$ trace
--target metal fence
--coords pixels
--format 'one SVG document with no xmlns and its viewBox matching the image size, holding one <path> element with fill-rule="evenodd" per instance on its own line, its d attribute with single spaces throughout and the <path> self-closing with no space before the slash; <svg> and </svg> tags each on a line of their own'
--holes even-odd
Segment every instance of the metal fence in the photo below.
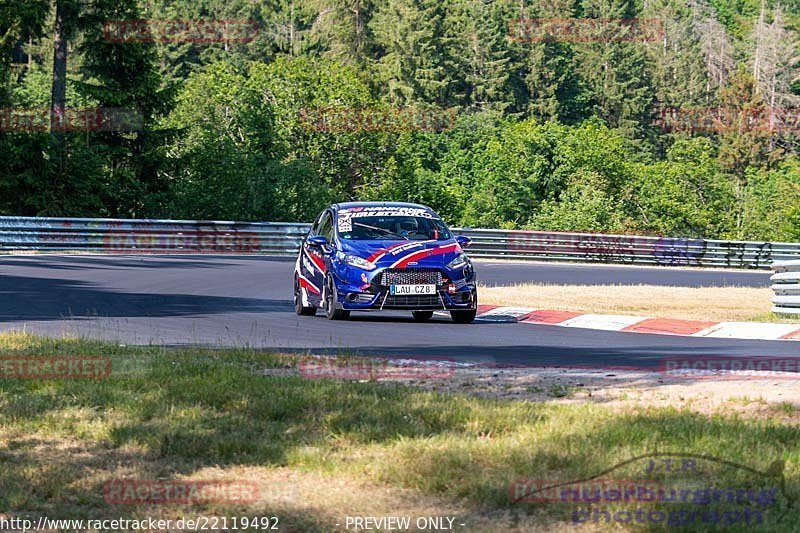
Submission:
<svg viewBox="0 0 800 533">
<path fill-rule="evenodd" d="M 0 251 L 80 251 L 102 253 L 152 253 L 273 254 L 280 255 L 296 253 L 302 239 L 310 228 L 308 224 L 227 222 L 221 221 L 201 221 L 64 218 L 0 217 Z"/>
<path fill-rule="evenodd" d="M 773 263 L 773 269 L 775 273 L 771 278 L 773 284 L 772 288 L 775 294 L 773 298 L 773 311 L 777 313 L 788 314 L 795 314 L 800 315 L 800 260 L 796 261 L 785 261 Z"/>
<path fill-rule="evenodd" d="M 165 253 L 266 254 L 290 255 L 295 253 L 309 228 L 308 224 L 199 221 L 8 217 L 0 217 L 0 251 L 80 251 L 100 253 Z M 774 261 L 800 260 L 800 243 L 726 241 L 683 238 L 527 231 L 494 230 L 455 228 L 456 232 L 474 239 L 469 251 L 473 257 L 613 263 L 648 265 L 768 269 Z"/>
</svg>

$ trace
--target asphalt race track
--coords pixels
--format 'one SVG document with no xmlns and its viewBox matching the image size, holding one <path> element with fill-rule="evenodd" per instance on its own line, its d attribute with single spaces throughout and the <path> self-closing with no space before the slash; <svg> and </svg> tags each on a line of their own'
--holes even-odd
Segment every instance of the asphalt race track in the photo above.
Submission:
<svg viewBox="0 0 800 533">
<path fill-rule="evenodd" d="M 657 367 L 663 357 L 702 356 L 798 356 L 800 344 L 784 341 L 752 341 L 661 336 L 521 324 L 478 323 L 458 326 L 445 319 L 419 324 L 412 321 L 409 313 L 355 314 L 348 322 L 330 322 L 321 317 L 296 317 L 291 304 L 291 259 L 248 256 L 103 256 L 33 255 L 29 256 L 0 256 L 0 330 L 19 330 L 50 335 L 67 334 L 137 344 L 248 346 L 320 353 L 344 352 L 405 357 L 440 357 L 448 360 L 519 365 L 600 366 L 630 366 Z M 656 283 L 664 285 L 769 285 L 769 273 L 667 269 L 594 265 L 572 265 L 481 262 L 478 266 L 479 277 L 487 284 L 528 282 L 609 283 Z"/>
</svg>

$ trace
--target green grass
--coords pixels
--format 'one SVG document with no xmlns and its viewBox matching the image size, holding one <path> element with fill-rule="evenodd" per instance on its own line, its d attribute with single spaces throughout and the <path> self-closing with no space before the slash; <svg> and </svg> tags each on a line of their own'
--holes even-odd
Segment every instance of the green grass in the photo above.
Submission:
<svg viewBox="0 0 800 533">
<path fill-rule="evenodd" d="M 800 324 L 800 316 L 796 315 L 780 314 L 772 312 L 756 315 L 748 319 L 748 321 L 759 322 L 781 323 L 794 324 Z"/>
<path fill-rule="evenodd" d="M 572 404 L 484 399 L 465 395 L 430 392 L 391 383 L 310 380 L 295 376 L 264 376 L 263 369 L 296 365 L 296 359 L 247 349 L 210 350 L 125 347 L 81 340 L 51 340 L 17 334 L 0 335 L 0 356 L 41 355 L 110 356 L 115 370 L 103 381 L 0 380 L 0 511 L 45 512 L 54 517 L 95 517 L 120 515 L 103 501 L 102 483 L 127 472 L 162 478 L 194 475 L 209 467 L 232 472 L 241 467 L 282 468 L 360 480 L 463 502 L 480 512 L 542 513 L 555 520 L 569 520 L 569 510 L 560 505 L 513 504 L 508 498 L 509 482 L 522 478 L 573 480 L 591 476 L 635 456 L 654 451 L 711 455 L 764 471 L 776 460 L 785 461 L 786 488 L 791 495 L 799 493 L 800 428 L 779 421 L 795 411 L 779 405 L 775 419 L 743 419 L 736 416 L 707 416 L 676 409 L 635 408 L 623 412 L 598 404 Z M 312 518 L 300 513 L 289 520 L 298 529 L 326 529 L 325 517 Z M 794 508 L 782 524 L 800 523 L 800 511 Z M 735 474 L 717 472 L 722 485 Z M 549 394 L 558 397 L 570 393 L 560 389 Z"/>
</svg>

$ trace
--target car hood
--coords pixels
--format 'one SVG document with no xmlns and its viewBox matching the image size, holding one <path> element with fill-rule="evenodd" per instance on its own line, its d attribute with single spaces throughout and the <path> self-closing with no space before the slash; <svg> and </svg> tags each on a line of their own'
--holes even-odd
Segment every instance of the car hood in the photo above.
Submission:
<svg viewBox="0 0 800 533">
<path fill-rule="evenodd" d="M 384 241 L 378 240 L 342 241 L 342 252 L 349 254 L 356 255 L 375 263 L 378 268 L 431 267 L 437 267 L 445 265 L 454 259 L 463 250 L 454 239 L 434 241 Z"/>
</svg>

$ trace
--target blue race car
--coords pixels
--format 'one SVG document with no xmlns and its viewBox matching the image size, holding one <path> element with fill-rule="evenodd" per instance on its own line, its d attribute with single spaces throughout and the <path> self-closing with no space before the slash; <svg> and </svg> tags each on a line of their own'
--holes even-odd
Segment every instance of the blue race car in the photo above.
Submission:
<svg viewBox="0 0 800 533">
<path fill-rule="evenodd" d="M 294 273 L 294 304 L 297 315 L 315 315 L 318 308 L 322 308 L 330 321 L 348 319 L 351 311 L 386 310 L 409 310 L 417 321 L 428 321 L 436 310 L 447 310 L 456 323 L 470 323 L 475 319 L 477 308 L 477 292 L 474 268 L 471 261 L 463 251 L 471 242 L 466 236 L 454 236 L 438 215 L 428 207 L 409 203 L 354 202 L 331 205 L 320 214 L 301 246 Z"/>
</svg>

